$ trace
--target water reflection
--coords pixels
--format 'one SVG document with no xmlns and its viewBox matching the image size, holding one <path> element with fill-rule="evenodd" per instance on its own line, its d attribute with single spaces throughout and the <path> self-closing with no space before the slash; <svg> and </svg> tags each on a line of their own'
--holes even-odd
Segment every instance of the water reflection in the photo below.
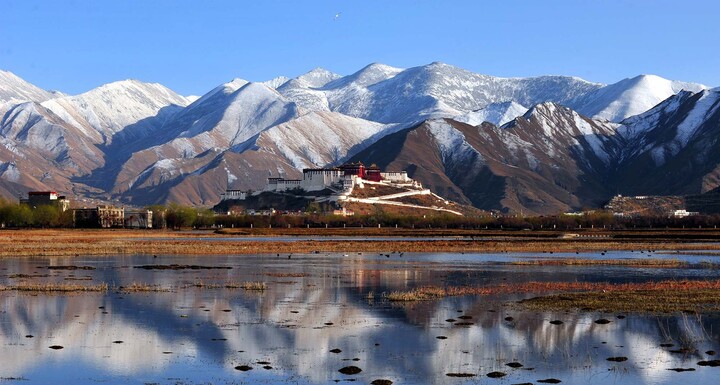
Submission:
<svg viewBox="0 0 720 385">
<path fill-rule="evenodd" d="M 400 256 L 356 255 L 320 255 L 269 256 L 65 258 L 12 259 L 0 261 L 0 279 L 4 285 L 25 282 L 76 282 L 86 284 L 105 282 L 116 288 L 134 283 L 153 284 L 171 291 L 126 293 L 115 290 L 100 294 L 40 295 L 1 291 L 4 306 L 0 315 L 0 378 L 27 379 L 22 383 L 96 383 L 183 383 L 276 383 L 325 384 L 353 378 L 364 384 L 380 378 L 400 383 L 458 384 L 468 380 L 446 376 L 447 372 L 477 374 L 469 381 L 489 381 L 483 376 L 494 371 L 505 372 L 504 383 L 536 382 L 541 379 L 556 378 L 566 383 L 670 384 L 680 381 L 714 384 L 718 368 L 697 366 L 699 360 L 715 359 L 708 351 L 720 350 L 719 317 L 714 315 L 640 316 L 623 314 L 528 312 L 505 304 L 522 296 L 449 298 L 438 301 L 399 304 L 384 301 L 381 293 L 427 284 L 492 284 L 533 280 L 626 281 L 717 276 L 712 269 L 615 268 L 604 266 L 518 266 L 492 263 L 471 257 L 422 254 Z M 208 287 L 216 283 L 264 280 L 268 289 L 262 292 Z M 233 269 L 144 270 L 135 267 L 150 264 L 182 264 Z M 352 364 L 364 370 L 354 377 L 340 374 L 338 369 Z M 96 270 L 49 270 L 47 266 L 90 266 Z M 238 365 L 249 365 L 254 369 L 245 373 L 234 369 Z M 610 357 L 628 357 L 627 361 L 615 363 L 605 360 Z M 675 373 L 672 368 L 695 368 L 690 372 Z M 517 361 L 524 367 L 514 369 L 505 365 Z M 613 321 L 608 324 L 594 323 L 601 317 Z M 60 350 L 48 349 L 54 344 L 65 347 Z M 562 320 L 562 325 L 552 325 L 551 320 Z"/>
</svg>

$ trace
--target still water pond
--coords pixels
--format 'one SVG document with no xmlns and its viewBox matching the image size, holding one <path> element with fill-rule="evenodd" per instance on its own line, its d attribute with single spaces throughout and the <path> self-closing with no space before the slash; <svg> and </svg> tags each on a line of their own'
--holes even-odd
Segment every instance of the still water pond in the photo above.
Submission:
<svg viewBox="0 0 720 385">
<path fill-rule="evenodd" d="M 720 271 L 699 264 L 689 268 L 643 268 L 600 266 L 517 266 L 508 261 L 538 257 L 528 254 L 402 254 L 343 253 L 335 254 L 235 256 L 137 256 L 10 259 L 0 260 L 0 284 L 61 282 L 91 285 L 107 282 L 111 289 L 102 293 L 35 295 L 10 291 L 0 292 L 0 383 L 45 384 L 55 383 L 94 384 L 99 383 L 326 384 L 388 380 L 396 384 L 540 383 L 553 378 L 568 384 L 715 384 L 720 376 L 720 368 L 696 365 L 699 361 L 717 359 L 713 351 L 720 351 L 720 315 L 643 316 L 628 314 L 573 312 L 537 313 L 506 305 L 524 296 L 485 297 L 473 296 L 412 303 L 387 302 L 381 294 L 426 285 L 481 285 L 535 281 L 601 281 L 622 282 L 688 278 L 693 279 L 720 278 Z M 265 282 L 264 291 L 223 288 L 227 283 Z M 651 257 L 707 261 L 713 257 L 656 254 Z M 126 292 L 119 289 L 136 283 L 165 291 Z M 173 264 L 210 268 L 145 269 L 141 266 Z M 639 258 L 638 253 L 611 252 L 603 258 Z M 353 366 L 363 370 L 356 375 L 341 374 L 338 369 Z M 89 269 L 51 269 L 50 266 L 77 266 Z M 492 371 L 506 374 L 500 378 L 486 377 Z M 609 357 L 627 357 L 626 361 L 610 362 Z M 599 317 L 613 321 L 608 324 L 594 323 Z M 448 373 L 471 375 L 475 377 L 449 377 Z M 447 319 L 464 320 L 463 327 Z M 549 320 L 563 320 L 561 325 L 550 324 Z M 511 368 L 507 363 L 520 363 L 522 367 Z M 675 368 L 695 370 L 676 373 Z"/>
</svg>

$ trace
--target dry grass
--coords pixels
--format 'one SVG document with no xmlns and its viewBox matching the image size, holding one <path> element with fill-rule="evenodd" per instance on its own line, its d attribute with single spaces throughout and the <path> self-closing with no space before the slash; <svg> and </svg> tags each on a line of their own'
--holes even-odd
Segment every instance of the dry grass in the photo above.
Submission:
<svg viewBox="0 0 720 385">
<path fill-rule="evenodd" d="M 609 265 L 618 266 L 641 267 L 687 267 L 689 263 L 675 259 L 663 259 L 657 258 L 639 259 L 593 259 L 571 258 L 559 258 L 555 259 L 548 259 L 526 260 L 512 262 L 513 265 L 553 266 L 591 265 Z"/>
<path fill-rule="evenodd" d="M 720 290 L 720 280 L 694 281 L 685 280 L 681 281 L 671 280 L 647 283 L 629 283 L 619 284 L 603 282 L 531 282 L 516 284 L 480 286 L 443 287 L 430 286 L 422 287 L 407 291 L 397 291 L 387 294 L 386 298 L 391 301 L 413 301 L 435 299 L 454 296 L 473 295 L 488 295 L 532 293 L 536 294 L 565 292 L 621 293 L 647 291 L 661 292 L 666 291 L 676 292 L 698 290 Z M 720 306 L 720 294 L 716 294 L 715 300 Z"/>
<path fill-rule="evenodd" d="M 118 291 L 126 293 L 147 292 L 170 292 L 170 289 L 161 287 L 157 285 L 153 285 L 144 283 L 139 283 L 135 282 L 127 286 L 118 287 Z"/>
<path fill-rule="evenodd" d="M 267 289 L 267 285 L 263 282 L 255 281 L 249 281 L 241 284 L 239 287 L 245 290 L 263 291 Z"/>
<path fill-rule="evenodd" d="M 720 231 L 708 231 L 608 232 L 614 236 L 627 239 L 603 238 L 558 239 L 559 232 L 480 231 L 474 230 L 368 228 L 354 229 L 243 229 L 223 234 L 194 232 L 110 230 L 38 230 L 0 231 L 0 257 L 105 255 L 150 254 L 228 255 L 266 253 L 311 253 L 315 251 L 332 252 L 386 252 L 390 249 L 409 252 L 575 252 L 617 250 L 720 250 Z M 195 239 L 200 236 L 222 238 L 230 235 L 261 235 L 265 236 L 300 235 L 397 236 L 390 246 L 385 242 L 368 242 L 363 240 L 323 241 L 272 242 L 236 241 L 211 242 Z M 446 239 L 428 241 L 403 241 L 402 236 L 421 236 L 450 237 Z M 453 238 L 459 236 L 483 237 L 476 240 Z M 697 237 L 708 242 L 702 244 Z"/>
<path fill-rule="evenodd" d="M 96 285 L 84 285 L 64 283 L 23 283 L 15 285 L 0 285 L 0 291 L 9 291 L 32 292 L 44 293 L 57 292 L 104 292 L 108 290 L 108 285 L 104 283 Z"/>
<path fill-rule="evenodd" d="M 720 295 L 716 289 L 687 288 L 682 290 L 674 289 L 661 289 L 607 292 L 576 293 L 539 297 L 522 301 L 518 304 L 524 307 L 536 310 L 565 310 L 580 309 L 588 311 L 633 312 L 665 313 L 676 312 L 720 312 Z"/>
</svg>

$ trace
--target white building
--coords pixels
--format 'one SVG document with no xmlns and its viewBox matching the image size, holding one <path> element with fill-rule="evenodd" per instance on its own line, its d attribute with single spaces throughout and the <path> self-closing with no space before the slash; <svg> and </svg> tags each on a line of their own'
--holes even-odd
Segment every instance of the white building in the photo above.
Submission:
<svg viewBox="0 0 720 385">
<path fill-rule="evenodd" d="M 396 183 L 412 183 L 412 179 L 409 178 L 406 171 L 401 171 L 397 172 L 381 172 L 381 176 L 383 180 L 385 180 Z"/>
<path fill-rule="evenodd" d="M 342 170 L 333 168 L 334 169 L 303 169 L 303 179 L 301 185 L 302 188 L 307 191 L 317 191 L 325 189 L 334 184 L 339 184 L 343 183 L 344 172 Z"/>
<path fill-rule="evenodd" d="M 280 192 L 300 188 L 307 192 L 319 191 L 330 188 L 334 190 L 333 196 L 337 199 L 342 196 L 348 196 L 355 187 L 363 188 L 363 182 L 400 184 L 405 185 L 421 186 L 419 183 L 409 178 L 406 171 L 392 172 L 382 172 L 374 165 L 366 168 L 362 163 L 352 163 L 333 168 L 303 169 L 303 179 L 287 179 L 279 177 L 268 178 L 267 184 L 263 190 L 252 194 L 256 195 L 262 192 Z M 246 200 L 250 192 L 238 190 L 228 190 L 221 196 L 221 200 Z"/>
<path fill-rule="evenodd" d="M 247 191 L 241 190 L 226 190 L 226 192 L 221 194 L 221 201 L 228 200 L 245 200 L 247 196 Z"/>
</svg>

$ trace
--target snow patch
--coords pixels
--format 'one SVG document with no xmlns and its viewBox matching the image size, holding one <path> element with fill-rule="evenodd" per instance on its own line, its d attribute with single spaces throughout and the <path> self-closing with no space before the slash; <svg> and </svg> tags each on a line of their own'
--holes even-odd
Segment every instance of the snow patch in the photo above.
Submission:
<svg viewBox="0 0 720 385">
<path fill-rule="evenodd" d="M 720 92 L 703 91 L 700 98 L 699 98 L 694 107 L 683 121 L 678 125 L 677 130 L 676 138 L 683 146 L 687 144 L 690 139 L 705 121 L 717 111 L 720 106 Z"/>
</svg>

